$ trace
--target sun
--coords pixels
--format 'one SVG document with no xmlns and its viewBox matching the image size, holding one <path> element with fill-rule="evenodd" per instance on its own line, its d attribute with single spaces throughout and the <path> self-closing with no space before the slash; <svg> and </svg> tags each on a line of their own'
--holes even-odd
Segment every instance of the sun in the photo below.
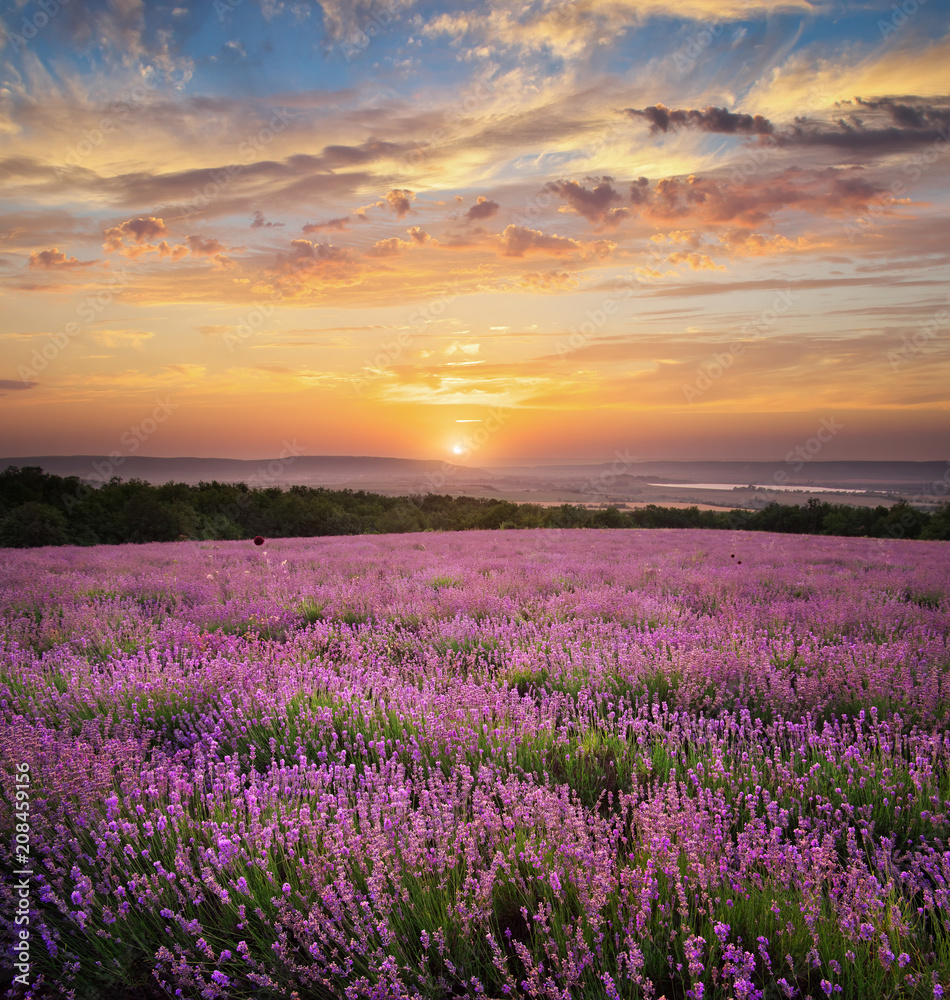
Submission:
<svg viewBox="0 0 950 1000">
<path fill-rule="evenodd" d="M 451 450 L 456 455 L 461 455 L 465 451 L 464 447 L 460 444 L 454 444 Z"/>
</svg>

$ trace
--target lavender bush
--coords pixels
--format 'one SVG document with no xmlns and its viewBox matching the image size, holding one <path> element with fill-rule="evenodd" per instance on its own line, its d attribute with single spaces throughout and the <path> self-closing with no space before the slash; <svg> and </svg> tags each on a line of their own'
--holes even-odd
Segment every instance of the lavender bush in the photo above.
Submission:
<svg viewBox="0 0 950 1000">
<path fill-rule="evenodd" d="M 946 543 L 661 531 L 489 532 L 230 542 L 9 551 L 2 566 L 0 675 L 2 818 L 0 913 L 9 983 L 16 909 L 13 796 L 18 765 L 30 773 L 31 972 L 8 996 L 135 997 L 157 990 L 188 998 L 448 997 L 627 998 L 939 997 L 950 984 L 948 793 L 950 789 L 950 562 Z"/>
</svg>

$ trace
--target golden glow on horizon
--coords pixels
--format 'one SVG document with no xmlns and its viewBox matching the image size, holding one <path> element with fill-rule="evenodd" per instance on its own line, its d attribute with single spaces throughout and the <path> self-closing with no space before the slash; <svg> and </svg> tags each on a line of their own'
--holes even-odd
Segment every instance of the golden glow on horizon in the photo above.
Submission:
<svg viewBox="0 0 950 1000">
<path fill-rule="evenodd" d="M 218 52 L 220 23 L 203 8 L 131 3 L 129 23 L 100 14 L 108 0 L 92 0 L 76 9 L 92 51 L 76 61 L 53 23 L 27 52 L 4 51 L 11 67 L 0 126 L 9 147 L 0 212 L 0 456 L 123 453 L 134 438 L 136 454 L 266 456 L 295 440 L 307 453 L 461 457 L 476 464 L 628 450 L 647 457 L 780 457 L 809 437 L 824 416 L 845 424 L 821 458 L 867 457 L 879 433 L 881 458 L 931 459 L 945 450 L 950 359 L 946 346 L 950 98 L 944 85 L 950 35 L 932 5 L 883 35 L 874 16 L 852 13 L 846 28 L 806 0 L 688 0 L 669 16 L 682 19 L 666 51 L 652 19 L 670 14 L 659 0 L 591 0 L 576 9 L 485 0 L 486 19 L 447 10 L 410 30 L 418 0 L 399 0 L 405 16 L 373 36 L 366 58 L 343 60 L 338 42 L 359 29 L 368 5 L 316 2 L 335 16 L 294 21 L 305 5 L 267 4 L 267 51 L 259 49 L 259 4 L 235 9 L 226 63 Z M 300 33 L 313 43 L 307 90 L 295 90 Z M 269 70 L 236 94 L 224 87 L 234 71 L 263 63 Z M 128 433 L 166 402 L 168 415 L 144 441 Z M 814 28 L 804 34 L 768 26 L 806 10 Z"/>
</svg>

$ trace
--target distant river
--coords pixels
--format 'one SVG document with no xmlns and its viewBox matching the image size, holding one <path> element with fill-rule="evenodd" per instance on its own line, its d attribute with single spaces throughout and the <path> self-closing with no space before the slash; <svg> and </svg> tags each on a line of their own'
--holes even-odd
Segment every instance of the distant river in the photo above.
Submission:
<svg viewBox="0 0 950 1000">
<path fill-rule="evenodd" d="M 759 484 L 753 484 L 757 488 L 773 491 L 804 492 L 839 493 L 857 494 L 867 492 L 867 489 L 842 488 L 818 486 L 783 485 L 769 484 L 765 485 Z M 657 486 L 676 487 L 684 489 L 723 490 L 731 490 L 748 486 L 750 484 L 696 483 L 649 483 L 650 486 Z"/>
</svg>

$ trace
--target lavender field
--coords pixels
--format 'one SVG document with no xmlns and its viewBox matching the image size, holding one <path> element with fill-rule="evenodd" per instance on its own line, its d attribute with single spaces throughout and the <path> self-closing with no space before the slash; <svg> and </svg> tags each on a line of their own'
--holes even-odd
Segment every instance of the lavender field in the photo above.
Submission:
<svg viewBox="0 0 950 1000">
<path fill-rule="evenodd" d="M 950 726 L 950 549 L 946 543 L 693 531 L 535 531 L 285 539 L 257 548 L 247 541 L 9 551 L 0 567 L 0 773 L 6 800 L 0 818 L 0 926 L 9 996 L 242 998 L 628 998 L 939 997 L 950 988 Z M 19 902 L 12 871 L 29 867 L 29 974 L 16 983 L 11 948 Z M 29 854 L 16 854 L 14 792 L 18 773 L 29 773 Z"/>
</svg>

